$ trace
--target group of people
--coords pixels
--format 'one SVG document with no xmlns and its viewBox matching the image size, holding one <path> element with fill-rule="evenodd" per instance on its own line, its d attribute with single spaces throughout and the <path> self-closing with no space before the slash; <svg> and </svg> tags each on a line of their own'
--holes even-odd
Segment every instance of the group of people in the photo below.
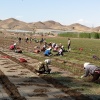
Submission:
<svg viewBox="0 0 100 100">
<path fill-rule="evenodd" d="M 49 56 L 54 55 L 55 57 L 55 55 L 59 56 L 59 55 L 63 56 L 63 52 L 64 52 L 62 47 L 58 48 L 58 50 L 54 51 L 51 52 L 51 51 L 53 48 L 52 47 L 48 47 L 44 52 L 45 57 L 46 56 Z M 53 52 L 58 52 L 55 54 L 51 53 Z"/>
<path fill-rule="evenodd" d="M 52 56 L 50 55 L 59 56 L 63 56 L 65 51 L 66 53 L 68 50 L 67 49 L 65 50 L 64 46 L 60 43 L 59 45 L 55 43 L 51 43 L 51 41 L 48 45 L 47 47 L 47 44 L 45 44 L 43 45 L 44 55 L 47 56 Z"/>
<path fill-rule="evenodd" d="M 94 82 L 99 79 L 100 75 L 100 67 L 97 66 L 88 62 L 84 63 L 83 67 L 85 71 L 84 75 L 83 75 L 80 77 L 81 79 L 90 75 L 94 76 L 93 77 L 91 81 Z M 51 41 L 48 45 L 45 41 L 42 49 L 44 51 L 44 55 L 47 56 L 51 56 L 52 55 L 51 51 L 52 49 L 55 53 L 56 52 L 58 53 L 54 55 L 62 55 L 63 57 L 63 52 L 67 51 L 66 50 L 65 50 L 63 45 L 61 43 L 58 45 L 55 43 L 51 43 Z M 44 60 L 43 62 L 39 62 L 38 65 L 35 70 L 37 72 L 35 73 L 41 74 L 46 73 L 50 73 L 51 69 L 48 67 L 51 63 L 51 60 L 49 59 Z M 71 43 L 71 41 L 69 37 L 68 40 L 67 50 L 69 52 L 71 48 L 70 49 Z M 14 50 L 16 51 L 14 52 L 17 52 L 16 43 L 15 43 L 9 47 Z M 19 39 L 19 43 L 21 41 L 20 37 Z"/>
<path fill-rule="evenodd" d="M 71 45 L 71 41 L 69 37 L 68 40 L 67 49 L 65 49 L 65 48 L 61 43 L 59 44 L 52 42 L 54 43 L 50 42 L 48 43 L 45 41 L 44 40 L 42 37 L 41 40 L 43 43 L 42 42 L 42 47 L 40 46 L 35 46 L 34 49 L 34 53 L 37 53 L 42 52 L 40 51 L 44 52 L 44 56 L 52 56 L 50 55 L 59 56 L 63 56 L 64 54 L 64 52 L 68 52 L 72 49 L 70 47 Z M 36 38 L 33 40 L 37 41 Z M 39 52 L 37 52 L 38 50 Z M 40 44 L 41 44 L 41 43 L 40 42 Z"/>
</svg>

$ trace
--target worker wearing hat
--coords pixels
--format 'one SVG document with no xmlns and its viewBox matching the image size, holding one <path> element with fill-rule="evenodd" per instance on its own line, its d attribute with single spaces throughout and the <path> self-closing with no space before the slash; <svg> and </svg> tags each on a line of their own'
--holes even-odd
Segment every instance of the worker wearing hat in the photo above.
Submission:
<svg viewBox="0 0 100 100">
<path fill-rule="evenodd" d="M 48 65 L 50 65 L 51 61 L 51 59 L 47 59 L 42 62 L 39 62 L 37 68 L 36 67 L 36 72 L 40 74 L 47 73 L 51 74 L 50 73 L 51 69 L 49 69 Z"/>
<path fill-rule="evenodd" d="M 85 74 L 81 76 L 81 78 L 86 77 L 89 75 L 92 75 L 93 77 L 91 81 L 95 81 L 99 79 L 100 73 L 100 68 L 99 67 L 88 62 L 87 62 L 83 64 L 85 65 L 84 66 Z"/>
</svg>

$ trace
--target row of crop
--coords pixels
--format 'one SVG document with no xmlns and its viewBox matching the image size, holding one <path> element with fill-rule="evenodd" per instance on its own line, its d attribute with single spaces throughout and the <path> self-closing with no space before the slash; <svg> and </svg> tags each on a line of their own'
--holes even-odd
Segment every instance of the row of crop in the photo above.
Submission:
<svg viewBox="0 0 100 100">
<path fill-rule="evenodd" d="M 90 38 L 99 39 L 100 37 L 100 33 L 93 32 L 91 33 L 85 33 L 81 32 L 83 33 L 79 33 L 77 32 L 78 33 L 72 32 L 68 32 L 66 33 L 62 33 L 58 34 L 58 36 L 65 37 L 80 38 Z"/>
</svg>

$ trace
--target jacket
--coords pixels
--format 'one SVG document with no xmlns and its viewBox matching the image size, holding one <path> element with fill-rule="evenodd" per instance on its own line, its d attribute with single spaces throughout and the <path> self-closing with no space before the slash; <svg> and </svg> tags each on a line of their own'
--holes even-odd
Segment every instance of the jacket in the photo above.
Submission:
<svg viewBox="0 0 100 100">
<path fill-rule="evenodd" d="M 49 56 L 51 53 L 51 51 L 49 50 L 45 50 L 44 55 L 45 55 Z"/>
<path fill-rule="evenodd" d="M 48 71 L 48 63 L 44 62 L 39 62 L 36 68 L 37 71 L 44 71 L 44 73 L 47 69 Z"/>
<path fill-rule="evenodd" d="M 85 69 L 85 74 L 82 76 L 86 77 L 90 74 L 93 75 L 95 70 L 99 69 L 98 68 L 97 66 L 91 64 L 87 65 L 84 69 Z"/>
</svg>

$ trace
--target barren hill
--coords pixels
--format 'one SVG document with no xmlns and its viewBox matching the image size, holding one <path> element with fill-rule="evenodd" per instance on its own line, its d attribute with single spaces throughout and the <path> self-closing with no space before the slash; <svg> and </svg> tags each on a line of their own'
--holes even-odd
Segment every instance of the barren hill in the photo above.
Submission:
<svg viewBox="0 0 100 100">
<path fill-rule="evenodd" d="M 82 25 L 78 23 L 73 23 L 75 24 L 72 24 L 68 26 L 70 30 L 74 30 L 81 31 L 89 31 L 91 29 L 89 27 Z"/>
<path fill-rule="evenodd" d="M 48 27 L 52 29 L 58 29 L 62 30 L 67 27 L 63 25 L 58 22 L 56 22 L 51 20 L 49 21 L 45 21 L 44 24 Z"/>
<path fill-rule="evenodd" d="M 56 26 L 63 26 L 59 23 L 51 20 L 49 21 L 45 21 L 44 24 L 49 27 Z"/>
<path fill-rule="evenodd" d="M 100 26 L 93 28 L 93 31 L 100 32 Z"/>
<path fill-rule="evenodd" d="M 60 29 L 60 30 L 65 28 L 65 26 L 60 24 L 60 23 L 50 20 L 50 21 L 41 22 L 41 21 L 33 23 L 31 23 L 32 28 L 33 27 L 36 27 L 38 29 Z"/>
<path fill-rule="evenodd" d="M 75 23 L 70 25 L 63 25 L 58 22 L 56 22 L 52 20 L 47 21 L 43 22 L 40 21 L 36 22 L 28 23 L 21 21 L 18 20 L 13 18 L 10 18 L 5 20 L 0 20 L 0 28 L 3 29 L 8 29 L 23 30 L 30 30 L 28 31 L 35 29 L 33 28 L 40 29 L 51 29 L 64 30 L 69 31 L 70 30 L 74 31 L 72 30 L 76 31 L 87 32 L 89 32 L 93 31 L 100 32 L 100 26 L 95 28 L 91 28 L 80 24 L 79 23 Z"/>
<path fill-rule="evenodd" d="M 30 30 L 31 28 L 27 23 L 17 20 L 13 18 L 11 18 L 4 20 L 0 21 L 0 28 L 7 29 L 16 29 L 21 30 L 19 29 L 24 30 Z"/>
<path fill-rule="evenodd" d="M 33 27 L 35 27 L 39 29 L 46 29 L 50 28 L 43 23 L 44 22 L 38 21 L 40 22 L 30 23 L 31 27 L 35 28 Z"/>
</svg>

